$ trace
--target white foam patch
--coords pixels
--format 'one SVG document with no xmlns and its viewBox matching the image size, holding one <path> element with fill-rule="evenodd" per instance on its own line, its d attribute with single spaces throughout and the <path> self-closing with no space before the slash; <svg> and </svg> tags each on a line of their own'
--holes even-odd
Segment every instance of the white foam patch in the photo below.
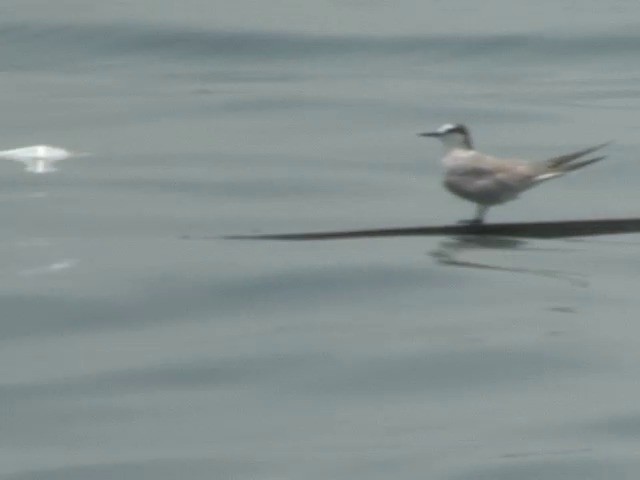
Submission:
<svg viewBox="0 0 640 480">
<path fill-rule="evenodd" d="M 29 172 L 38 174 L 54 172 L 56 169 L 54 165 L 57 161 L 90 155 L 88 153 L 78 152 L 73 152 L 62 148 L 46 145 L 36 145 L 8 150 L 0 151 L 0 159 L 4 159 L 22 162 L 26 166 L 25 170 Z"/>
<path fill-rule="evenodd" d="M 65 259 L 60 261 L 52 263 L 48 265 L 20 271 L 19 274 L 25 276 L 40 275 L 47 274 L 56 273 L 67 270 L 74 267 L 79 263 L 79 259 Z"/>
</svg>

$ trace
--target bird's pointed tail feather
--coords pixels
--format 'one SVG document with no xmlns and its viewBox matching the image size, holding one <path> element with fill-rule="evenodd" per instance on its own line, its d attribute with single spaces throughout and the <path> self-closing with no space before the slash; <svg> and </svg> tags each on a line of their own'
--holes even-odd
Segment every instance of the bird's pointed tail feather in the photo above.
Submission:
<svg viewBox="0 0 640 480">
<path fill-rule="evenodd" d="M 562 155 L 554 157 L 548 159 L 544 162 L 548 169 L 560 169 L 573 161 L 578 159 L 603 148 L 612 143 L 609 141 L 586 149 Z"/>
</svg>

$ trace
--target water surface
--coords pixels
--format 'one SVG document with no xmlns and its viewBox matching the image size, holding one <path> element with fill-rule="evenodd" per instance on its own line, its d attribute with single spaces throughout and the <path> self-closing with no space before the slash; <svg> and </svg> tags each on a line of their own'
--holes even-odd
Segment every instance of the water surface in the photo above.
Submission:
<svg viewBox="0 0 640 480">
<path fill-rule="evenodd" d="M 6 410 L 0 425 L 0 477 L 13 480 L 188 479 L 522 479 L 634 479 L 640 474 L 640 432 L 637 268 L 640 240 L 633 236 L 565 241 L 486 242 L 439 238 L 396 238 L 304 243 L 222 241 L 218 235 L 427 225 L 453 222 L 470 215 L 474 207 L 449 195 L 440 185 L 439 146 L 414 135 L 452 120 L 468 124 L 480 149 L 538 159 L 615 138 L 607 161 L 527 193 L 520 201 L 491 210 L 490 221 L 532 221 L 637 215 L 638 151 L 638 4 L 630 1 L 454 2 L 270 1 L 103 2 L 16 0 L 5 2 L 0 22 L 2 149 L 48 143 L 95 155 L 61 162 L 57 172 L 35 176 L 13 161 L 0 163 L 0 213 L 4 226 L 0 241 L 0 398 Z"/>
</svg>

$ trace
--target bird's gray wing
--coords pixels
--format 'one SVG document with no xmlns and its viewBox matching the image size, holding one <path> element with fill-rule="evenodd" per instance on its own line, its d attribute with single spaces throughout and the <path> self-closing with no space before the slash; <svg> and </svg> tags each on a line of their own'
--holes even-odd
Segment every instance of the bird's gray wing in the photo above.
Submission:
<svg viewBox="0 0 640 480">
<path fill-rule="evenodd" d="M 479 154 L 478 156 L 470 157 L 469 161 L 453 166 L 448 169 L 445 179 L 445 185 L 449 190 L 466 199 L 486 204 L 500 203 L 514 197 L 531 186 L 535 177 L 535 171 L 528 163 L 500 159 Z"/>
</svg>

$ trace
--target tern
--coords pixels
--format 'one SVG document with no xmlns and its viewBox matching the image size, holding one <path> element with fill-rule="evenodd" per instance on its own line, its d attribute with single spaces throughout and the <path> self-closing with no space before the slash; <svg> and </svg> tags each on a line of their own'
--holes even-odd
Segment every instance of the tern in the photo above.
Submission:
<svg viewBox="0 0 640 480">
<path fill-rule="evenodd" d="M 547 180 L 561 176 L 568 172 L 579 169 L 604 159 L 605 156 L 579 160 L 583 157 L 604 147 L 611 142 L 603 143 L 586 149 L 540 161 L 533 161 L 499 158 L 481 153 L 474 149 L 469 129 L 461 124 L 444 124 L 436 131 L 417 134 L 421 136 L 438 138 L 443 144 L 445 152 L 442 162 L 445 168 L 444 187 L 452 193 L 477 205 L 475 217 L 462 223 L 482 224 L 489 207 L 507 202 L 516 198 L 523 192 Z"/>
</svg>

